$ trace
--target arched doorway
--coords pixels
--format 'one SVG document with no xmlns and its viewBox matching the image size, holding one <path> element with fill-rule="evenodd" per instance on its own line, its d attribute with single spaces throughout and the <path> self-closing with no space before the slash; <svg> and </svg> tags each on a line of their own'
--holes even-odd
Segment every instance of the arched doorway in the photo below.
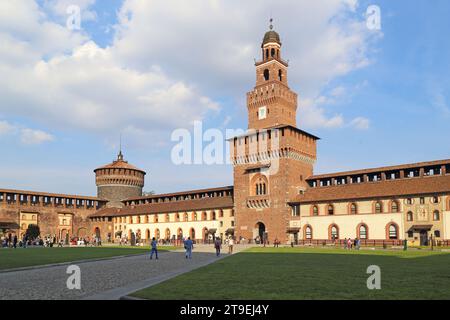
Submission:
<svg viewBox="0 0 450 320">
<path fill-rule="evenodd" d="M 262 243 L 263 243 L 265 239 L 267 242 L 267 236 L 265 223 L 259 222 L 255 225 L 254 234 L 254 240 L 255 238 L 257 242 Z"/>
<path fill-rule="evenodd" d="M 69 243 L 69 233 L 67 229 L 62 229 L 60 232 L 60 240 L 63 240 L 66 245 L 70 244 Z"/>
<path fill-rule="evenodd" d="M 160 238 L 160 231 L 161 230 L 157 229 L 155 231 L 155 237 L 158 241 Z"/>
<path fill-rule="evenodd" d="M 170 229 L 167 228 L 165 232 L 165 240 L 171 241 L 170 240 L 170 238 L 171 234 Z"/>
<path fill-rule="evenodd" d="M 195 230 L 196 229 L 192 228 L 190 230 L 190 236 L 191 240 L 195 240 Z"/>
<path fill-rule="evenodd" d="M 209 233 L 208 232 L 208 228 L 204 227 L 206 228 L 203 228 L 203 239 L 205 243 L 208 241 L 208 237 Z"/>
<path fill-rule="evenodd" d="M 87 229 L 85 228 L 79 228 L 77 233 L 77 237 L 80 238 L 86 238 L 87 236 Z"/>
<path fill-rule="evenodd" d="M 99 238 L 101 233 L 100 230 L 99 226 L 98 228 L 97 226 L 94 231 L 96 237 Z"/>
</svg>

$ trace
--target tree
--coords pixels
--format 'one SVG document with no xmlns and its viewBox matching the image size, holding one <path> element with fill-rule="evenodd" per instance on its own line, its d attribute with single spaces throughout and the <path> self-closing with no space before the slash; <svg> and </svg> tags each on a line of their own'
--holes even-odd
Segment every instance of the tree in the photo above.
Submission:
<svg viewBox="0 0 450 320">
<path fill-rule="evenodd" d="M 37 238 L 40 234 L 40 229 L 38 225 L 30 224 L 27 229 L 26 234 L 28 238 L 29 239 L 33 240 Z"/>
</svg>

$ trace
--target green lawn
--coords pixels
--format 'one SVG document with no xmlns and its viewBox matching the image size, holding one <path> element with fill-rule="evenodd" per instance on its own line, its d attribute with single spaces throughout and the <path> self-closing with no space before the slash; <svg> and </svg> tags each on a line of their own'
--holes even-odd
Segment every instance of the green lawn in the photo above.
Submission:
<svg viewBox="0 0 450 320">
<path fill-rule="evenodd" d="M 136 292 L 133 296 L 150 299 L 237 299 L 241 300 L 266 299 L 298 300 L 305 299 L 450 299 L 450 253 L 415 250 L 410 252 L 377 250 L 345 251 L 341 249 L 299 248 L 255 248 L 218 261 L 210 265 L 179 276 L 155 286 Z M 378 265 L 381 269 L 381 290 L 368 290 L 366 282 L 369 276 L 366 272 L 369 265 Z"/>
<path fill-rule="evenodd" d="M 97 247 L 53 248 L 29 248 L 25 249 L 21 248 L 13 249 L 0 249 L 0 270 L 24 267 L 57 263 L 68 262 L 90 259 L 107 258 L 117 256 L 139 254 L 149 252 L 149 247 L 140 247 L 106 246 L 104 247 Z M 174 249 L 174 247 L 160 247 L 159 250 L 169 250 Z"/>
</svg>

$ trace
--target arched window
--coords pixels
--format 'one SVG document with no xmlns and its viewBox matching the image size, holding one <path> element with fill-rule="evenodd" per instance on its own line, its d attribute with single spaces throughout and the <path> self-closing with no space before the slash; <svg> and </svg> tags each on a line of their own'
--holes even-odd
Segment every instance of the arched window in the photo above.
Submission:
<svg viewBox="0 0 450 320">
<path fill-rule="evenodd" d="M 395 224 L 392 224 L 388 225 L 388 239 L 393 240 L 399 239 L 398 238 L 398 228 Z"/>
<path fill-rule="evenodd" d="M 368 238 L 368 229 L 366 225 L 365 224 L 361 224 L 359 227 L 358 232 L 358 237 L 363 240 L 369 239 Z"/>
<path fill-rule="evenodd" d="M 375 213 L 382 213 L 383 211 L 382 207 L 382 203 L 379 201 L 378 200 L 375 204 Z"/>
<path fill-rule="evenodd" d="M 141 222 L 141 217 L 139 216 L 137 216 L 137 223 L 140 224 Z"/>
<path fill-rule="evenodd" d="M 334 206 L 332 205 L 328 205 L 327 209 L 328 215 L 334 215 Z"/>
<path fill-rule="evenodd" d="M 188 213 L 185 213 L 184 216 L 184 221 L 188 221 Z"/>
<path fill-rule="evenodd" d="M 198 220 L 198 217 L 196 211 L 193 216 L 193 220 L 196 221 Z"/>
<path fill-rule="evenodd" d="M 436 221 L 440 221 L 440 212 L 437 210 L 435 210 L 433 214 L 433 220 Z"/>
<path fill-rule="evenodd" d="M 270 50 L 266 49 L 266 59 L 269 59 L 269 51 Z"/>
<path fill-rule="evenodd" d="M 165 218 L 165 222 L 170 222 L 170 214 L 166 214 Z"/>
<path fill-rule="evenodd" d="M 313 216 L 318 216 L 319 214 L 319 210 L 318 206 L 314 205 L 313 208 Z"/>
<path fill-rule="evenodd" d="M 272 48 L 271 51 L 271 57 L 275 57 L 276 52 L 274 48 Z"/>
<path fill-rule="evenodd" d="M 305 227 L 305 231 L 304 238 L 307 240 L 311 240 L 312 238 L 312 230 L 311 225 L 310 227 L 309 225 Z"/>
<path fill-rule="evenodd" d="M 224 217 L 224 214 L 222 209 L 220 210 L 219 211 L 219 217 L 222 218 Z"/>
<path fill-rule="evenodd" d="M 216 220 L 216 212 L 214 211 L 212 211 L 211 216 L 211 220 Z"/>
<path fill-rule="evenodd" d="M 350 213 L 353 214 L 357 214 L 358 212 L 356 203 L 352 203 L 350 206 Z"/>
<path fill-rule="evenodd" d="M 407 214 L 407 221 L 413 221 L 414 219 L 413 218 L 413 214 L 410 210 Z"/>
<path fill-rule="evenodd" d="M 154 222 L 157 223 L 159 222 L 159 218 L 157 214 L 154 216 Z"/>
<path fill-rule="evenodd" d="M 391 212 L 394 213 L 398 213 L 399 211 L 399 205 L 398 201 L 394 200 L 393 202 L 392 200 L 391 207 Z"/>
<path fill-rule="evenodd" d="M 270 73 L 268 69 L 265 69 L 264 72 L 264 78 L 267 82 L 268 81 L 270 77 Z"/>
<path fill-rule="evenodd" d="M 434 195 L 431 199 L 431 201 L 434 205 L 435 204 L 439 203 L 439 197 L 435 196 Z"/>
<path fill-rule="evenodd" d="M 279 81 L 281 82 L 283 79 L 283 73 L 281 69 L 280 69 L 278 73 Z"/>
<path fill-rule="evenodd" d="M 337 226 L 335 225 L 331 225 L 329 231 L 330 240 L 334 240 L 339 239 L 339 230 Z"/>
<path fill-rule="evenodd" d="M 202 220 L 205 221 L 207 220 L 207 214 L 208 213 L 204 212 L 202 214 Z"/>
</svg>

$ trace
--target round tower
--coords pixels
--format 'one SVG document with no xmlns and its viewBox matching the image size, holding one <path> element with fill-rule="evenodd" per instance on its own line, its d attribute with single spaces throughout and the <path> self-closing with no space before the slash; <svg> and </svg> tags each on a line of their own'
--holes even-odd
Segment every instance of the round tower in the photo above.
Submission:
<svg viewBox="0 0 450 320">
<path fill-rule="evenodd" d="M 100 198 L 108 201 L 107 207 L 122 207 L 123 205 L 122 201 L 129 198 L 139 197 L 142 196 L 142 191 L 144 184 L 144 180 L 146 172 L 132 165 L 125 161 L 122 152 L 120 151 L 116 160 L 109 164 L 98 168 L 94 170 L 96 176 L 97 196 Z"/>
</svg>

